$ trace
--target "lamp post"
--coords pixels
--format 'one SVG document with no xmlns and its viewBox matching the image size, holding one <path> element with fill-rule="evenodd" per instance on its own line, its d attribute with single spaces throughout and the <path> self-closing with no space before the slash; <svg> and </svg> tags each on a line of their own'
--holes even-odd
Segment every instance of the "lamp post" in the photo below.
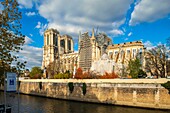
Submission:
<svg viewBox="0 0 170 113">
<path fill-rule="evenodd" d="M 5 108 L 4 106 L 5 111 L 4 109 L 5 113 L 6 113 L 6 72 L 4 70 L 4 104 Z"/>
<path fill-rule="evenodd" d="M 17 78 L 17 87 L 18 99 L 18 113 L 19 113 L 19 108 L 20 110 L 19 103 L 20 103 L 19 96 L 19 89 L 20 85 L 19 87 L 20 83 L 19 82 L 20 70 L 19 70 Z"/>
</svg>

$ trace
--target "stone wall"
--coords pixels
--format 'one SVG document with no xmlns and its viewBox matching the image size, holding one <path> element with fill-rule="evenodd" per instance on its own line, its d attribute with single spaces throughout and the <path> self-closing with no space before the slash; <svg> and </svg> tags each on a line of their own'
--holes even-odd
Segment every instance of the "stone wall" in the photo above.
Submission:
<svg viewBox="0 0 170 113">
<path fill-rule="evenodd" d="M 20 92 L 22 93 L 36 95 L 55 98 L 71 100 L 82 101 L 91 102 L 102 103 L 120 105 L 134 106 L 141 107 L 153 108 L 166 109 L 170 109 L 170 96 L 168 93 L 168 91 L 161 86 L 161 83 L 164 83 L 168 81 L 168 79 L 142 79 L 144 80 L 138 79 L 120 79 L 108 80 L 104 79 L 104 80 L 99 79 L 95 80 L 89 79 L 84 80 L 66 79 L 54 80 L 44 79 L 40 79 L 38 80 L 21 80 L 20 87 Z M 74 85 L 74 89 L 72 93 L 69 90 L 68 83 L 72 81 Z M 86 83 L 87 87 L 86 88 L 86 93 L 84 96 L 82 89 L 83 83 Z"/>
</svg>

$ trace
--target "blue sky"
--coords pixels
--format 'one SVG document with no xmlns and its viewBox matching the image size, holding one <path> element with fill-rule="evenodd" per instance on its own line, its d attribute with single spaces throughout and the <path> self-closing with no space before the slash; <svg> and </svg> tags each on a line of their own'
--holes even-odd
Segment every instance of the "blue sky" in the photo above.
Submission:
<svg viewBox="0 0 170 113">
<path fill-rule="evenodd" d="M 22 32 L 26 37 L 26 42 L 23 48 L 24 49 L 19 55 L 23 61 L 26 60 L 28 61 L 27 68 L 31 68 L 33 66 L 41 66 L 42 57 L 43 37 L 43 33 L 45 29 L 50 28 L 55 28 L 59 31 L 61 35 L 68 34 L 72 36 L 74 40 L 75 44 L 75 50 L 77 50 L 77 45 L 78 35 L 79 31 L 84 32 L 89 31 L 91 34 L 92 28 L 98 28 L 99 32 L 105 32 L 108 36 L 112 38 L 113 43 L 120 43 L 132 41 L 136 41 L 141 40 L 146 47 L 151 47 L 161 43 L 165 45 L 167 37 L 170 37 L 170 0 L 104 0 L 106 1 L 100 0 L 46 0 L 18 0 L 19 4 L 20 4 L 19 8 L 23 16 L 21 21 L 22 25 Z"/>
</svg>

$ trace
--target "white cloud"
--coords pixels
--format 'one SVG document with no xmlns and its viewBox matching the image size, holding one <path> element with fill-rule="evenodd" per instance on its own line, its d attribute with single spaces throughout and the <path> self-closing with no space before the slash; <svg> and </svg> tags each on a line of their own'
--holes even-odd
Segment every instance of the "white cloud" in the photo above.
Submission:
<svg viewBox="0 0 170 113">
<path fill-rule="evenodd" d="M 154 48 L 153 44 L 149 41 L 147 41 L 143 43 L 144 45 L 144 47 L 147 47 L 145 48 L 150 49 Z"/>
<path fill-rule="evenodd" d="M 127 38 L 123 39 L 126 41 L 129 39 Z"/>
<path fill-rule="evenodd" d="M 25 43 L 22 47 L 22 50 L 18 53 L 14 53 L 15 55 L 19 57 L 18 60 L 20 62 L 25 62 L 26 60 L 27 64 L 26 62 L 26 66 L 25 68 L 31 69 L 32 67 L 37 66 L 41 67 L 42 63 L 43 51 L 43 49 L 38 47 L 28 45 L 35 41 L 32 40 L 32 39 L 27 36 L 25 38 Z M 16 62 L 13 62 L 13 64 L 14 66 Z"/>
<path fill-rule="evenodd" d="M 32 43 L 33 42 L 34 42 L 32 39 L 27 36 L 25 36 L 25 43 L 23 43 L 27 45 Z"/>
<path fill-rule="evenodd" d="M 149 41 L 145 41 L 147 42 L 144 42 L 144 46 L 146 47 L 150 47 L 154 45 Z"/>
<path fill-rule="evenodd" d="M 31 46 L 28 44 L 32 44 L 30 43 L 34 42 L 32 39 L 27 36 L 25 38 L 25 43 L 22 47 L 23 50 L 22 50 L 18 53 L 15 54 L 19 57 L 18 61 L 22 62 L 27 61 L 26 68 L 29 68 L 30 69 L 35 66 L 41 66 L 42 62 L 43 49 L 38 47 Z M 13 64 L 15 64 L 14 62 Z"/>
<path fill-rule="evenodd" d="M 22 6 L 20 7 L 31 8 L 33 7 L 33 0 L 18 0 L 18 3 Z"/>
<path fill-rule="evenodd" d="M 78 34 L 78 31 L 83 30 L 83 31 L 91 29 L 94 27 L 95 29 L 98 25 L 99 26 L 99 30 L 103 31 L 107 33 L 115 33 L 110 30 L 117 29 L 124 23 L 127 10 L 129 9 L 130 5 L 133 1 L 134 0 L 108 0 L 104 2 L 102 1 L 104 0 L 75 0 L 71 1 L 67 0 L 44 0 L 40 5 L 38 8 L 39 12 L 39 13 L 42 17 L 46 18 L 49 23 L 48 27 L 51 27 L 56 26 L 56 30 L 57 28 L 61 33 L 61 34 L 65 33 L 72 34 L 70 35 Z"/>
<path fill-rule="evenodd" d="M 34 27 L 40 30 L 39 31 L 39 32 L 41 36 L 42 36 L 44 32 L 47 28 L 48 27 L 47 24 L 44 24 L 40 22 L 38 22 L 36 26 Z"/>
<path fill-rule="evenodd" d="M 65 26 L 54 24 L 56 23 L 50 23 L 48 24 L 49 28 L 57 28 L 58 31 L 64 33 L 68 34 L 74 37 L 76 36 L 77 38 L 79 31 L 85 32 L 86 31 L 92 30 L 92 28 L 84 29 L 84 28 L 80 26 L 76 26 L 68 24 L 65 25 Z"/>
<path fill-rule="evenodd" d="M 20 3 L 19 8 L 23 9 L 22 8 L 30 9 L 34 7 L 36 8 L 40 6 L 38 5 L 43 1 L 41 0 L 18 0 L 19 5 Z"/>
<path fill-rule="evenodd" d="M 122 30 L 116 29 L 114 29 L 109 32 L 115 35 L 114 36 L 120 35 L 124 35 L 124 32 Z"/>
<path fill-rule="evenodd" d="M 33 35 L 34 34 L 30 34 L 31 38 Z"/>
<path fill-rule="evenodd" d="M 168 16 L 169 13 L 170 15 L 170 10 L 169 3 L 170 5 L 170 0 L 166 0 L 162 1 L 163 0 L 142 0 L 135 6 L 134 10 L 131 15 L 131 19 L 129 24 L 131 25 L 135 25 L 140 23 L 143 22 L 152 22 L 162 18 Z"/>
<path fill-rule="evenodd" d="M 41 22 L 38 22 L 35 28 L 41 28 Z"/>
<path fill-rule="evenodd" d="M 121 19 L 123 20 L 116 21 L 112 23 L 112 26 L 115 28 L 119 28 L 120 26 L 120 25 L 124 24 L 125 20 L 125 18 Z"/>
<path fill-rule="evenodd" d="M 126 28 L 122 27 L 123 32 L 126 32 Z"/>
<path fill-rule="evenodd" d="M 43 52 L 42 48 L 40 48 L 32 46 L 24 45 L 23 48 L 23 50 L 19 52 L 18 57 L 19 55 L 19 61 L 23 62 L 26 61 L 27 61 L 26 68 L 30 68 L 29 69 L 35 66 L 40 66 L 41 68 L 42 60 L 42 56 Z"/>
<path fill-rule="evenodd" d="M 39 31 L 40 35 L 42 36 L 44 32 L 47 28 L 47 24 L 43 25 L 42 23 L 42 26 Z"/>
<path fill-rule="evenodd" d="M 128 32 L 128 37 L 132 35 L 132 32 L 130 32 L 129 34 Z"/>
<path fill-rule="evenodd" d="M 28 16 L 33 16 L 37 14 L 34 12 L 26 12 L 25 14 Z"/>
</svg>

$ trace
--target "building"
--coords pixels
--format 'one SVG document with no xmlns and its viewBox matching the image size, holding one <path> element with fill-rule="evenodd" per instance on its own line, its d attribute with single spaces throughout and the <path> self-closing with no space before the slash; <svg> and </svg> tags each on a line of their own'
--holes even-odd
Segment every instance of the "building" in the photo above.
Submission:
<svg viewBox="0 0 170 113">
<path fill-rule="evenodd" d="M 143 43 L 140 41 L 135 41 L 133 42 L 129 42 L 125 43 L 115 44 L 108 46 L 107 51 L 107 55 L 108 53 L 109 58 L 115 62 L 115 65 L 113 70 L 115 70 L 113 71 L 120 74 L 118 75 L 124 76 L 125 74 L 126 69 L 128 65 L 128 63 L 131 59 L 135 59 L 137 56 L 140 60 L 143 68 L 145 67 L 145 62 L 144 55 L 145 49 Z"/>
<path fill-rule="evenodd" d="M 108 59 L 113 61 L 116 65 L 114 66 L 123 67 L 127 64 L 130 59 L 134 59 L 138 54 L 142 59 L 143 57 L 144 46 L 141 41 L 131 42 L 119 44 L 113 44 L 111 38 L 109 38 L 105 33 L 101 33 L 95 34 L 94 32 L 94 28 L 92 31 L 92 35 L 90 36 L 88 32 L 83 33 L 83 34 L 79 33 L 79 47 L 78 52 L 74 52 L 73 43 L 74 45 L 73 40 L 71 36 L 67 35 L 60 35 L 59 31 L 55 29 L 49 29 L 44 32 L 44 35 L 43 57 L 42 67 L 43 69 L 47 67 L 52 62 L 59 64 L 60 69 L 60 72 L 66 72 L 64 71 L 68 70 L 71 72 L 75 71 L 76 68 L 81 67 L 83 71 L 87 71 L 91 69 L 93 63 L 99 61 L 104 54 L 108 56 Z M 115 67 L 113 67 L 114 71 Z"/>
<path fill-rule="evenodd" d="M 104 33 L 100 33 L 95 36 L 94 32 L 94 28 L 92 31 L 92 36 L 89 36 L 88 32 L 87 32 L 83 34 L 80 33 L 79 36 L 79 67 L 81 67 L 83 71 L 91 70 L 90 69 L 92 65 L 92 61 L 93 62 L 100 59 L 102 55 L 106 52 L 107 47 L 112 44 L 112 42 L 110 38 L 105 34 Z"/>
<path fill-rule="evenodd" d="M 58 63 L 56 64 L 61 64 L 60 67 L 61 70 L 59 71 L 64 71 L 69 70 L 73 71 L 72 68 L 73 67 L 72 65 L 77 61 L 78 55 L 77 53 L 74 53 L 73 46 L 73 40 L 71 36 L 67 35 L 60 35 L 60 33 L 55 29 L 49 29 L 44 32 L 44 41 L 43 52 L 43 56 L 42 69 L 43 69 L 47 68 L 50 63 L 53 62 Z"/>
</svg>

